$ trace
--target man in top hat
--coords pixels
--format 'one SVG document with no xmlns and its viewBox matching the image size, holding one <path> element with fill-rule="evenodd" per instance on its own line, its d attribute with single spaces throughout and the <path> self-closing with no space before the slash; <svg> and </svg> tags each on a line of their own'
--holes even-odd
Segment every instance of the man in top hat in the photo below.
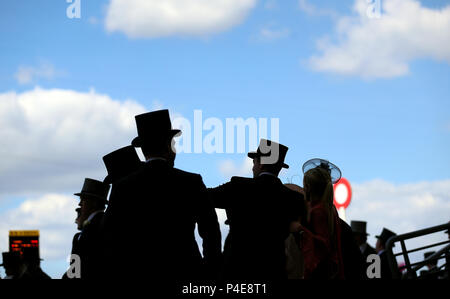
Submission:
<svg viewBox="0 0 450 299">
<path fill-rule="evenodd" d="M 0 265 L 4 267 L 6 275 L 5 279 L 22 279 L 24 274 L 25 273 L 27 268 L 23 261 L 21 257 L 20 252 L 15 251 L 13 252 L 4 252 L 2 253 L 3 261 Z"/>
<path fill-rule="evenodd" d="M 43 260 L 40 257 L 38 248 L 25 247 L 22 248 L 23 252 L 23 261 L 26 267 L 26 270 L 22 277 L 24 279 L 39 280 L 48 279 L 52 278 L 44 272 L 40 266 L 40 262 Z"/>
<path fill-rule="evenodd" d="M 112 184 L 132 173 L 136 171 L 144 164 L 139 158 L 134 147 L 130 145 L 119 149 L 112 152 L 104 156 L 103 160 L 108 173 L 104 180 L 105 183 Z M 108 206 L 109 208 L 111 205 L 111 201 Z"/>
<path fill-rule="evenodd" d="M 351 230 L 352 228 L 354 238 L 363 256 L 364 261 L 367 261 L 367 257 L 372 254 L 376 254 L 376 252 L 374 248 L 370 246 L 367 242 L 367 236 L 369 235 L 366 231 L 367 222 L 363 221 L 351 221 Z"/>
<path fill-rule="evenodd" d="M 113 184 L 110 199 L 114 206 L 114 211 L 105 215 L 105 229 L 114 232 L 107 241 L 107 257 L 112 270 L 110 273 L 136 278 L 142 277 L 169 283 L 176 280 L 203 278 L 214 278 L 204 274 L 203 270 L 212 269 L 219 263 L 221 255 L 221 237 L 216 213 L 207 195 L 206 188 L 200 175 L 186 172 L 174 167 L 175 155 L 173 138 L 182 132 L 172 129 L 168 110 L 160 110 L 135 116 L 138 135 L 132 142 L 132 146 L 141 148 L 146 160 L 145 164 L 135 172 Z M 203 240 L 203 258 L 200 252 L 194 233 L 196 225 L 200 236 Z"/>
<path fill-rule="evenodd" d="M 377 239 L 376 247 L 375 249 L 380 257 L 381 261 L 381 279 L 392 279 L 393 277 L 389 263 L 387 255 L 385 251 L 385 247 L 387 242 L 391 237 L 396 236 L 396 234 L 390 230 L 386 228 L 383 228 L 382 233 L 379 235 L 375 236 Z M 398 269 L 398 266 L 396 264 L 395 269 Z"/>
<path fill-rule="evenodd" d="M 286 268 L 285 241 L 290 232 L 290 226 L 292 222 L 299 221 L 302 214 L 306 214 L 304 201 L 301 193 L 294 191 L 283 185 L 278 176 L 281 170 L 289 167 L 284 161 L 288 150 L 286 146 L 269 140 L 261 139 L 257 151 L 248 153 L 248 157 L 253 160 L 253 178 L 232 177 L 230 182 L 208 190 L 216 208 L 226 209 L 230 230 L 227 240 L 227 246 L 224 250 L 224 263 L 223 278 L 228 279 L 251 279 L 274 280 L 287 278 Z"/>
<path fill-rule="evenodd" d="M 76 221 L 82 231 L 78 236 L 77 248 L 81 263 L 81 279 L 91 279 L 100 278 L 102 263 L 101 239 L 102 233 L 102 224 L 105 207 L 107 203 L 107 196 L 110 188 L 109 184 L 97 180 L 86 178 L 83 185 L 81 192 L 73 194 L 80 197 L 79 208 L 79 216 Z"/>
</svg>

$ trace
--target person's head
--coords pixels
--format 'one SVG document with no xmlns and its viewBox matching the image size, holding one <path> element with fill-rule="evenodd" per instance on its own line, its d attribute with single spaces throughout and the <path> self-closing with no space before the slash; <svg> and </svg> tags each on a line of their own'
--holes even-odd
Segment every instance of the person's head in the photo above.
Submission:
<svg viewBox="0 0 450 299">
<path fill-rule="evenodd" d="M 27 248 L 23 248 L 23 258 L 24 264 L 28 267 L 26 268 L 33 269 L 39 267 L 40 267 L 40 263 L 41 261 L 38 248 L 33 248 L 25 247 Z"/>
<path fill-rule="evenodd" d="M 172 126 L 168 110 L 166 109 L 146 113 L 135 116 L 138 135 L 132 142 L 132 146 L 137 147 L 141 147 L 143 153 L 147 160 L 148 158 L 159 157 L 164 158 L 173 164 L 176 156 L 173 138 L 180 135 L 181 131 L 177 129 L 172 129 Z"/>
<path fill-rule="evenodd" d="M 262 164 L 261 161 L 261 157 L 257 157 L 253 159 L 253 166 L 252 170 L 254 178 L 258 177 L 261 173 L 266 172 L 272 173 L 273 175 L 278 176 L 282 168 L 282 165 L 277 163 L 275 164 Z"/>
<path fill-rule="evenodd" d="M 253 160 L 253 167 L 252 169 L 254 178 L 258 177 L 262 172 L 268 172 L 276 176 L 278 176 L 282 168 L 289 168 L 289 166 L 284 162 L 288 149 L 286 146 L 273 141 L 261 138 L 260 143 L 258 147 L 256 152 L 249 152 L 247 156 Z"/>
<path fill-rule="evenodd" d="M 352 220 L 350 225 L 353 233 L 353 236 L 359 247 L 367 242 L 367 235 L 368 235 L 366 231 L 367 222 L 366 221 Z"/>
<path fill-rule="evenodd" d="M 366 234 L 358 233 L 353 233 L 354 238 L 356 242 L 359 245 L 357 246 L 361 246 L 361 245 L 366 243 L 367 241 L 367 236 Z"/>
<path fill-rule="evenodd" d="M 3 266 L 5 270 L 6 275 L 11 276 L 19 275 L 21 271 L 21 268 L 25 266 L 24 265 L 22 258 L 19 252 L 3 252 L 2 254 L 3 258 L 3 262 L 1 266 Z"/>
<path fill-rule="evenodd" d="M 147 160 L 153 157 L 160 157 L 166 159 L 173 166 L 176 156 L 175 145 L 175 141 L 172 137 L 168 137 L 161 140 L 145 143 L 142 144 L 141 148 L 144 155 Z"/>
<path fill-rule="evenodd" d="M 381 251 L 386 249 L 386 246 L 387 242 L 391 237 L 396 236 L 396 233 L 393 232 L 388 229 L 384 228 L 383 229 L 381 235 L 375 236 L 377 239 L 375 250 L 377 251 L 377 253 Z"/>
<path fill-rule="evenodd" d="M 307 171 L 304 175 L 304 179 L 303 180 L 305 196 L 306 200 L 315 203 L 322 202 L 328 206 L 333 204 L 333 187 L 331 179 L 329 172 L 324 169 L 320 167 L 316 167 Z"/>
<path fill-rule="evenodd" d="M 107 175 L 103 181 L 104 183 L 113 184 L 132 173 L 138 170 L 143 164 L 140 159 L 134 147 L 130 145 L 131 146 L 126 146 L 116 150 L 106 155 L 102 158 L 107 171 Z"/>
<path fill-rule="evenodd" d="M 75 222 L 77 225 L 77 229 L 80 230 L 82 229 L 82 222 L 80 217 L 81 215 L 81 209 L 79 206 L 76 210 L 77 216 L 75 220 Z"/>
<path fill-rule="evenodd" d="M 93 212 L 106 210 L 105 209 L 106 202 L 93 196 L 87 195 L 81 195 L 80 198 L 79 206 L 80 210 L 80 216 L 76 219 L 78 219 L 77 225 L 79 222 L 79 227 L 83 225 L 83 224 Z"/>
<path fill-rule="evenodd" d="M 73 194 L 80 197 L 79 208 L 79 212 L 77 209 L 79 216 L 76 221 L 78 225 L 82 227 L 83 224 L 92 213 L 99 210 L 103 211 L 107 202 L 107 197 L 110 187 L 111 186 L 107 183 L 92 179 L 86 178 L 83 185 L 81 192 Z"/>
<path fill-rule="evenodd" d="M 303 182 L 304 186 L 305 200 L 310 203 L 311 206 L 321 203 L 323 204 L 328 214 L 328 225 L 329 229 L 332 234 L 334 233 L 334 221 L 332 216 L 334 208 L 333 203 L 333 199 L 334 195 L 333 191 L 333 187 L 330 174 L 326 169 L 320 167 L 316 167 L 309 170 L 304 174 L 304 178 Z"/>
</svg>

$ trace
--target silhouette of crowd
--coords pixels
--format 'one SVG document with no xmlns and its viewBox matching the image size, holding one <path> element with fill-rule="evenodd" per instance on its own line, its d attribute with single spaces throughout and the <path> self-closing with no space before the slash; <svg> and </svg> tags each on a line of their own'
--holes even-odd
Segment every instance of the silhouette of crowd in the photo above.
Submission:
<svg viewBox="0 0 450 299">
<path fill-rule="evenodd" d="M 341 172 L 337 166 L 323 159 L 311 159 L 303 165 L 303 188 L 293 184 L 283 184 L 278 177 L 281 170 L 290 166 L 285 163 L 288 146 L 262 138 L 256 151 L 247 154 L 253 161 L 253 178 L 233 177 L 229 182 L 214 188 L 206 188 L 201 176 L 175 168 L 174 138 L 182 132 L 172 128 L 168 110 L 159 110 L 135 116 L 138 136 L 127 146 L 102 157 L 108 174 L 103 181 L 86 178 L 80 192 L 74 194 L 80 198 L 76 221 L 79 232 L 73 237 L 71 254 L 80 258 L 72 260 L 69 270 L 63 275 L 63 279 L 106 279 L 150 277 L 159 281 L 230 280 L 247 280 L 270 281 L 290 279 L 367 279 L 368 255 L 378 254 L 381 261 L 381 279 L 390 279 L 391 274 L 385 252 L 386 241 L 396 234 L 386 228 L 379 234 L 375 250 L 367 242 L 366 221 L 352 221 L 350 226 L 339 217 L 333 202 L 333 186 L 341 177 Z M 39 267 L 39 258 L 28 258 L 25 264 L 19 254 L 3 254 L 3 265 L 9 278 L 47 278 Z M 225 209 L 229 231 L 222 250 L 221 233 L 215 209 Z M 138 158 L 135 148 L 141 148 L 145 158 L 145 163 Z M 195 236 L 196 228 L 202 241 L 200 249 Z"/>
</svg>

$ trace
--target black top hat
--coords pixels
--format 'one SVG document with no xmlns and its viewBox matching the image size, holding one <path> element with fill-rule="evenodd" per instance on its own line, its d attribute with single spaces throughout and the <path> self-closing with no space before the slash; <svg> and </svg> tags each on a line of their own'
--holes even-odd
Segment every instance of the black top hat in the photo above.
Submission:
<svg viewBox="0 0 450 299">
<path fill-rule="evenodd" d="M 355 233 L 365 234 L 366 236 L 369 235 L 366 231 L 367 222 L 363 221 L 351 221 L 351 228 L 354 234 Z"/>
<path fill-rule="evenodd" d="M 273 141 L 261 138 L 260 143 L 256 152 L 249 152 L 248 157 L 253 159 L 259 157 L 272 157 L 272 150 L 275 154 L 274 159 L 273 163 L 262 163 L 265 164 L 280 164 L 284 168 L 289 168 L 289 165 L 285 164 L 284 162 L 288 149 L 286 146 Z M 276 155 L 277 151 L 279 155 Z"/>
<path fill-rule="evenodd" d="M 104 180 L 104 182 L 109 184 L 113 183 L 122 178 L 130 174 L 139 168 L 143 163 L 139 158 L 134 147 L 132 146 L 126 146 L 110 153 L 104 156 L 103 159 L 105 165 L 108 173 Z"/>
<path fill-rule="evenodd" d="M 16 265 L 21 263 L 21 259 L 20 252 L 16 251 L 12 251 L 14 252 L 2 252 L 2 256 L 3 260 L 2 264 L 0 264 L 0 266 L 7 267 L 9 266 L 7 265 Z"/>
<path fill-rule="evenodd" d="M 375 236 L 376 238 L 381 239 L 382 242 L 383 240 L 383 243 L 386 243 L 390 237 L 391 238 L 392 236 L 396 236 L 396 233 L 393 232 L 388 229 L 384 228 L 383 227 L 382 233 L 379 235 Z"/>
<path fill-rule="evenodd" d="M 85 179 L 81 192 L 73 194 L 79 196 L 84 196 L 82 195 L 89 196 L 89 198 L 91 198 L 101 200 L 107 203 L 107 196 L 110 188 L 110 184 L 104 183 L 100 181 L 88 178 L 85 178 Z"/>
<path fill-rule="evenodd" d="M 22 247 L 23 256 L 23 260 L 26 262 L 35 262 L 42 261 L 44 260 L 40 258 L 39 249 L 39 248 L 28 247 L 24 247 L 23 249 Z"/>
<path fill-rule="evenodd" d="M 171 121 L 169 116 L 169 112 L 166 108 L 165 110 L 160 110 L 137 115 L 135 117 L 138 135 L 137 137 L 133 139 L 131 145 L 135 147 L 140 147 L 144 144 L 153 141 L 161 141 L 173 138 L 175 136 L 181 135 L 181 131 L 177 129 L 172 129 Z"/>
<path fill-rule="evenodd" d="M 319 167 L 324 169 L 328 171 L 330 175 L 333 184 L 336 184 L 341 178 L 342 174 L 340 170 L 337 166 L 330 162 L 326 160 L 318 158 L 313 158 L 315 159 L 311 159 L 304 163 L 302 169 L 304 174 L 308 171 L 315 168 Z"/>
</svg>

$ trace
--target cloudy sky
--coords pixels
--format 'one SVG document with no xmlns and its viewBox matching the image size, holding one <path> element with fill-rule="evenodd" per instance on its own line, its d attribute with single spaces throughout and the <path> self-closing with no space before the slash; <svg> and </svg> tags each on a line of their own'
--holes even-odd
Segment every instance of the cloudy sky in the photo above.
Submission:
<svg viewBox="0 0 450 299">
<path fill-rule="evenodd" d="M 310 158 L 319 157 L 328 159 L 338 165 L 353 187 L 352 202 L 347 210 L 347 220 L 368 220 L 369 241 L 374 246 L 376 236 L 385 226 L 399 234 L 448 222 L 450 213 L 450 45 L 450 1 L 434 0 L 382 0 L 369 3 L 365 0 L 322 1 L 300 0 L 149 0 L 73 1 L 73 6 L 65 1 L 6 0 L 0 4 L 0 168 L 0 251 L 7 251 L 9 229 L 40 229 L 42 266 L 52 277 L 60 277 L 65 270 L 75 228 L 74 219 L 77 200 L 72 194 L 80 190 L 85 177 L 103 179 L 106 174 L 101 158 L 113 150 L 128 144 L 135 135 L 134 115 L 160 108 L 169 108 L 173 118 L 182 118 L 194 124 L 195 111 L 200 111 L 204 122 L 200 126 L 200 142 L 205 141 L 220 123 L 226 129 L 226 119 L 269 120 L 268 133 L 259 131 L 259 137 L 277 138 L 290 148 L 286 161 L 292 167 L 281 174 L 282 181 L 302 184 L 301 164 Z M 255 143 L 245 138 L 245 150 L 211 152 L 200 146 L 200 151 L 183 152 L 177 156 L 176 167 L 202 174 L 206 185 L 211 188 L 226 181 L 233 175 L 251 176 L 251 163 L 245 154 Z M 196 137 L 195 128 L 183 126 L 184 136 Z M 278 134 L 272 125 L 271 119 L 278 119 Z"/>
</svg>

